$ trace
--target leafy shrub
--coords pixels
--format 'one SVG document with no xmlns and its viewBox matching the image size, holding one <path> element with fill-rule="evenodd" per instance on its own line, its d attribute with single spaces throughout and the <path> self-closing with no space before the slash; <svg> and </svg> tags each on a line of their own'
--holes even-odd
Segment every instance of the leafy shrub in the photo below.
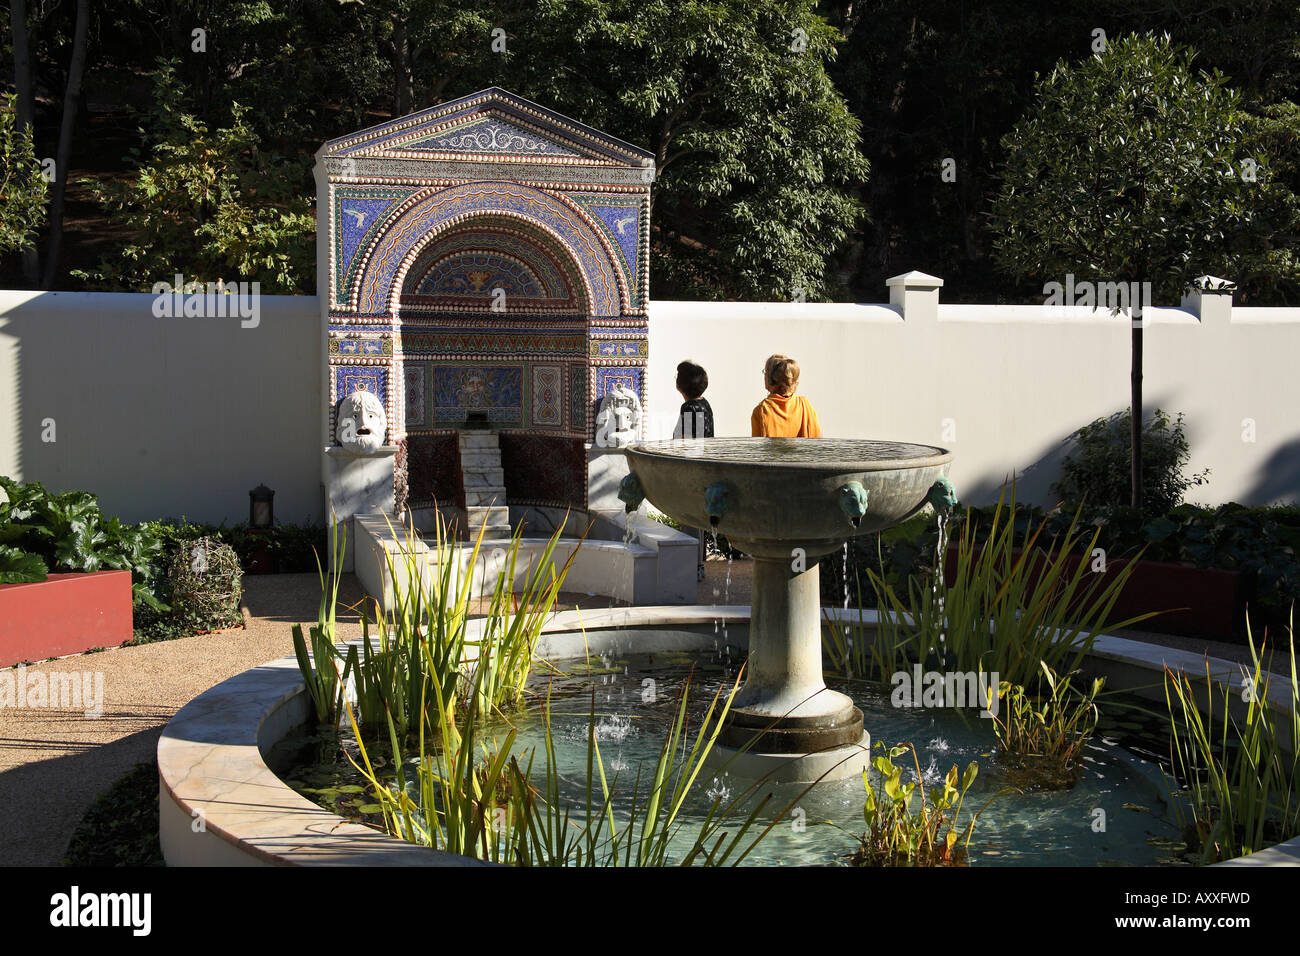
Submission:
<svg viewBox="0 0 1300 956">
<path fill-rule="evenodd" d="M 191 632 L 219 629 L 239 625 L 242 620 L 239 604 L 242 588 L 242 567 L 233 549 L 215 538 L 204 537 L 177 549 L 169 562 L 166 580 L 167 593 L 175 624 Z"/>
<path fill-rule="evenodd" d="M 317 555 L 327 555 L 327 530 L 323 524 L 279 524 L 263 532 L 256 532 L 243 525 L 218 525 L 194 523 L 182 516 L 148 522 L 146 527 L 162 540 L 167 558 L 182 544 L 207 536 L 217 538 L 232 547 L 244 568 L 249 566 L 256 552 L 266 547 L 277 571 L 283 573 L 307 573 L 317 571 Z"/>
<path fill-rule="evenodd" d="M 1065 502 L 1076 505 L 1086 500 L 1089 508 L 1102 510 L 1130 505 L 1131 501 L 1131 411 L 1125 410 L 1082 427 L 1071 436 L 1075 443 L 1075 453 L 1063 459 L 1061 480 L 1051 488 Z M 1148 514 L 1163 514 L 1180 504 L 1188 488 L 1208 483 L 1209 469 L 1187 477 L 1183 471 L 1189 459 L 1189 447 L 1184 431 L 1182 413 L 1172 420 L 1158 408 L 1142 432 L 1143 476 L 1143 511 Z"/>
<path fill-rule="evenodd" d="M 0 545 L 7 548 L 0 567 L 12 574 L 24 573 L 28 580 L 44 580 L 33 562 L 18 555 L 35 556 L 47 570 L 61 572 L 90 572 L 107 569 L 131 571 L 135 604 L 162 608 L 154 593 L 157 581 L 157 560 L 162 554 L 162 543 L 144 526 L 123 525 L 116 517 L 104 517 L 95 494 L 76 491 L 53 495 L 38 482 L 19 483 L 0 475 Z"/>
<path fill-rule="evenodd" d="M 1146 559 L 1242 573 L 1246 577 L 1257 629 L 1278 634 L 1286 631 L 1292 605 L 1300 595 L 1300 507 L 1248 507 L 1229 502 L 1212 509 L 1184 504 L 1154 518 L 1130 508 L 1115 509 L 1099 521 L 1101 531 L 1099 542 L 1110 557 L 1128 557 L 1144 547 Z M 1244 620 L 1236 622 L 1244 628 Z"/>
<path fill-rule="evenodd" d="M 234 552 L 241 567 L 247 567 L 255 551 L 262 547 L 267 547 L 277 569 L 282 572 L 317 571 L 317 554 L 326 555 L 324 525 L 279 525 L 258 536 L 242 525 L 229 526 L 194 523 L 182 517 L 155 520 L 142 525 L 162 543 L 162 553 L 158 563 L 159 580 L 164 582 L 167 570 L 180 552 L 191 549 L 194 543 L 205 537 L 229 546 Z M 186 620 L 167 611 L 143 608 L 136 611 L 134 643 L 141 644 L 191 636 L 195 630 Z M 211 630 L 231 624 L 204 623 L 196 629 Z M 233 615 L 226 619 L 233 624 L 239 624 Z"/>
<path fill-rule="evenodd" d="M 161 61 L 154 73 L 154 104 L 147 119 L 147 150 L 132 149 L 133 174 L 118 181 L 81 179 L 107 214 L 136 238 L 89 271 L 76 270 L 71 274 L 103 289 L 147 291 L 160 278 L 179 273 L 205 284 L 229 276 L 260 282 L 262 293 L 306 292 L 311 286 L 314 220 L 309 203 L 297 190 L 305 171 L 299 161 L 284 161 L 261 150 L 257 135 L 246 120 L 247 108 L 232 102 L 230 125 L 215 130 L 185 108 L 186 89 L 177 74 L 177 61 Z"/>
</svg>

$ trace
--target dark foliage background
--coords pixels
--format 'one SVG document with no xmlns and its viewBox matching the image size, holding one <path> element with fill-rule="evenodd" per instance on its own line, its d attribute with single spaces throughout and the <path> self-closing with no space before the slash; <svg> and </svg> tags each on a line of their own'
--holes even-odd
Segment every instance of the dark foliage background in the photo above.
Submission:
<svg viewBox="0 0 1300 956">
<path fill-rule="evenodd" d="M 189 254 L 263 276 L 263 291 L 313 292 L 310 222 L 311 155 L 329 138 L 492 85 L 503 86 L 656 152 L 661 172 L 654 192 L 654 297 L 880 300 L 889 275 L 916 268 L 945 278 L 945 301 L 1036 301 L 1041 282 L 1014 283 L 995 269 L 988 216 L 1005 156 L 1003 139 L 1032 105 L 1035 80 L 1062 60 L 1078 63 L 1091 55 L 1100 30 L 1110 41 L 1134 32 L 1168 33 L 1201 70 L 1222 70 L 1276 161 L 1275 181 L 1295 189 L 1299 138 L 1300 6 L 1289 0 L 1150 0 L 1137 4 L 1103 0 L 1047 5 L 1031 0 L 756 0 L 201 0 L 120 0 L 107 4 L 22 0 L 29 56 L 19 59 L 12 16 L 4 31 L 1 74 L 19 94 L 29 79 L 36 157 L 53 157 L 70 131 L 61 248 L 49 288 L 139 287 L 141 254 L 159 251 L 129 209 L 170 208 L 199 182 L 215 183 L 196 208 L 227 242 L 163 251 L 183 267 Z M 28 259 L 12 252 L 0 264 L 0 285 L 36 285 L 58 224 L 52 222 Z M 1241 304 L 1285 304 L 1298 298 L 1295 278 L 1250 280 L 1238 276 Z M 82 97 L 67 95 L 80 56 Z M 85 18 L 84 44 L 76 45 L 79 13 Z M 211 143 L 197 158 L 184 143 Z M 956 179 L 940 176 L 946 159 Z M 1269 235 L 1275 246 L 1295 237 Z"/>
</svg>

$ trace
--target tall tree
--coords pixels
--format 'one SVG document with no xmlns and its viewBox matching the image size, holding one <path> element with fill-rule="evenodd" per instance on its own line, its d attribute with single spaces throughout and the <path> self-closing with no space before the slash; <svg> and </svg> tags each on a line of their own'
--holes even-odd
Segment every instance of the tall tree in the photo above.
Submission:
<svg viewBox="0 0 1300 956">
<path fill-rule="evenodd" d="M 64 202 L 71 158 L 77 115 L 81 103 L 82 83 L 85 69 L 89 20 L 89 0 L 77 0 L 73 41 L 67 84 L 63 98 L 61 129 L 56 153 L 55 172 L 50 204 L 49 229 L 42 284 L 45 289 L 52 288 L 57 280 L 62 255 Z"/>
<path fill-rule="evenodd" d="M 864 150 L 874 173 L 862 196 L 873 217 L 860 231 L 848 262 L 854 294 L 877 298 L 888 276 L 914 268 L 945 277 L 944 299 L 984 302 L 1016 292 L 989 267 L 989 237 L 982 228 L 989 200 L 997 192 L 996 171 L 1002 156 L 1000 141 L 1020 117 L 1032 95 L 1036 74 L 1046 72 L 1058 59 L 1088 52 L 1089 28 L 1098 22 L 1095 0 L 1081 0 L 1045 15 L 1041 0 L 876 0 L 872 2 L 824 2 L 829 20 L 847 35 L 830 72 L 863 129 Z"/>
<path fill-rule="evenodd" d="M 491 80 L 654 152 L 657 166 L 654 201 L 652 292 L 657 296 L 740 298 L 827 298 L 839 291 L 832 260 L 865 212 L 854 194 L 870 171 L 860 149 L 860 128 L 827 73 L 841 35 L 816 14 L 812 0 L 543 0 L 507 40 L 507 50 L 487 62 L 491 72 L 475 74 L 474 81 Z"/>
<path fill-rule="evenodd" d="M 991 220 L 994 255 L 1011 276 L 1065 283 L 1067 274 L 1093 282 L 1152 283 L 1154 295 L 1175 297 L 1196 273 L 1213 272 L 1227 277 L 1246 271 L 1297 276 L 1297 258 L 1276 248 L 1277 217 L 1268 210 L 1277 203 L 1293 211 L 1296 199 L 1271 172 L 1272 158 L 1252 151 L 1263 144 L 1222 75 L 1192 71 L 1193 54 L 1175 47 L 1167 36 L 1133 35 L 1107 43 L 1104 51 L 1075 64 L 1062 61 L 1039 83 L 1032 108 L 1003 141 L 1006 157 Z M 1131 504 L 1142 506 L 1142 409 L 1143 321 L 1134 320 L 1131 335 Z"/>
<path fill-rule="evenodd" d="M 342 8 L 357 19 L 354 55 L 371 84 L 378 72 L 388 112 L 395 114 L 429 106 L 492 85 L 502 86 L 654 152 L 659 175 L 654 187 L 653 294 L 692 297 L 827 297 L 838 288 L 830 263 L 864 212 L 854 193 L 870 169 L 860 151 L 860 131 L 826 72 L 841 36 L 816 14 L 813 0 L 345 0 Z"/>
</svg>

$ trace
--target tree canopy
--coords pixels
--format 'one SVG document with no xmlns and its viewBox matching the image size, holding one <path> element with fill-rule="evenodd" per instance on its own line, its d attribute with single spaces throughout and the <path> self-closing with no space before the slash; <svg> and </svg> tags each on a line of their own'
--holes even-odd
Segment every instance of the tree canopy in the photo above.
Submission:
<svg viewBox="0 0 1300 956">
<path fill-rule="evenodd" d="M 1136 35 L 1109 42 L 1103 51 L 1076 63 L 1060 62 L 1041 82 L 1030 110 L 1003 141 L 1005 159 L 991 221 L 994 256 L 1012 276 L 1063 282 L 1067 273 L 1093 282 L 1151 281 L 1157 297 L 1175 300 L 1194 275 L 1300 274 L 1292 248 L 1277 245 L 1278 234 L 1295 226 L 1295 197 L 1279 183 L 1261 150 L 1262 136 L 1221 74 L 1193 70 L 1193 53 L 1176 48 L 1166 36 Z"/>
<path fill-rule="evenodd" d="M 1139 8 L 1120 0 L 1081 0 L 1047 15 L 1036 0 L 753 0 L 131 0 L 89 5 L 89 28 L 78 32 L 85 4 L 12 1 L 24 13 L 5 33 L 5 70 L 19 95 L 18 128 L 32 124 L 36 157 L 44 160 L 71 146 L 60 287 L 112 280 L 99 265 L 158 238 L 133 235 L 128 213 L 145 209 L 143 193 L 121 207 L 99 200 L 160 162 L 150 115 L 159 62 L 171 62 L 184 113 L 209 131 L 235 129 L 232 103 L 243 107 L 245 196 L 275 191 L 271 183 L 251 184 L 259 172 L 286 177 L 288 195 L 311 197 L 310 157 L 324 140 L 496 84 L 655 152 L 663 172 L 654 190 L 652 296 L 879 299 L 887 276 L 916 268 L 944 277 L 947 301 L 1026 301 L 1042 287 L 1026 271 L 1018 281 L 993 268 L 997 231 L 987 229 L 988 214 L 1003 185 L 1008 134 L 1035 111 L 1036 83 L 1059 63 L 1089 61 L 1100 36 L 1111 46 L 1159 27 L 1194 64 L 1235 92 L 1242 153 L 1263 160 L 1255 193 L 1273 192 L 1274 208 L 1242 221 L 1236 235 L 1244 250 L 1227 266 L 1197 263 L 1196 272 L 1237 270 L 1238 300 L 1261 305 L 1295 301 L 1300 287 L 1287 261 L 1295 242 L 1290 194 L 1300 191 L 1300 6 L 1289 0 L 1156 0 Z M 0 260 L 0 282 L 21 284 L 18 255 Z M 270 255 L 292 260 L 299 235 L 272 230 L 285 244 Z M 70 83 L 81 34 L 84 84 Z M 309 268 L 291 280 L 298 291 L 315 290 Z M 102 194 L 78 181 L 98 180 Z"/>
</svg>

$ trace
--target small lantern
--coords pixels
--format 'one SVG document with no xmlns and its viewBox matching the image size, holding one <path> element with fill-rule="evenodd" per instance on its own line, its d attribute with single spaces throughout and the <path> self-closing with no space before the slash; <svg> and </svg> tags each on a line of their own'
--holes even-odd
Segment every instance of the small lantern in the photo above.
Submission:
<svg viewBox="0 0 1300 956">
<path fill-rule="evenodd" d="M 263 484 L 259 484 L 259 486 L 249 492 L 250 500 L 250 511 L 249 526 L 254 529 L 269 529 L 274 526 L 273 501 L 275 492 Z"/>
</svg>

